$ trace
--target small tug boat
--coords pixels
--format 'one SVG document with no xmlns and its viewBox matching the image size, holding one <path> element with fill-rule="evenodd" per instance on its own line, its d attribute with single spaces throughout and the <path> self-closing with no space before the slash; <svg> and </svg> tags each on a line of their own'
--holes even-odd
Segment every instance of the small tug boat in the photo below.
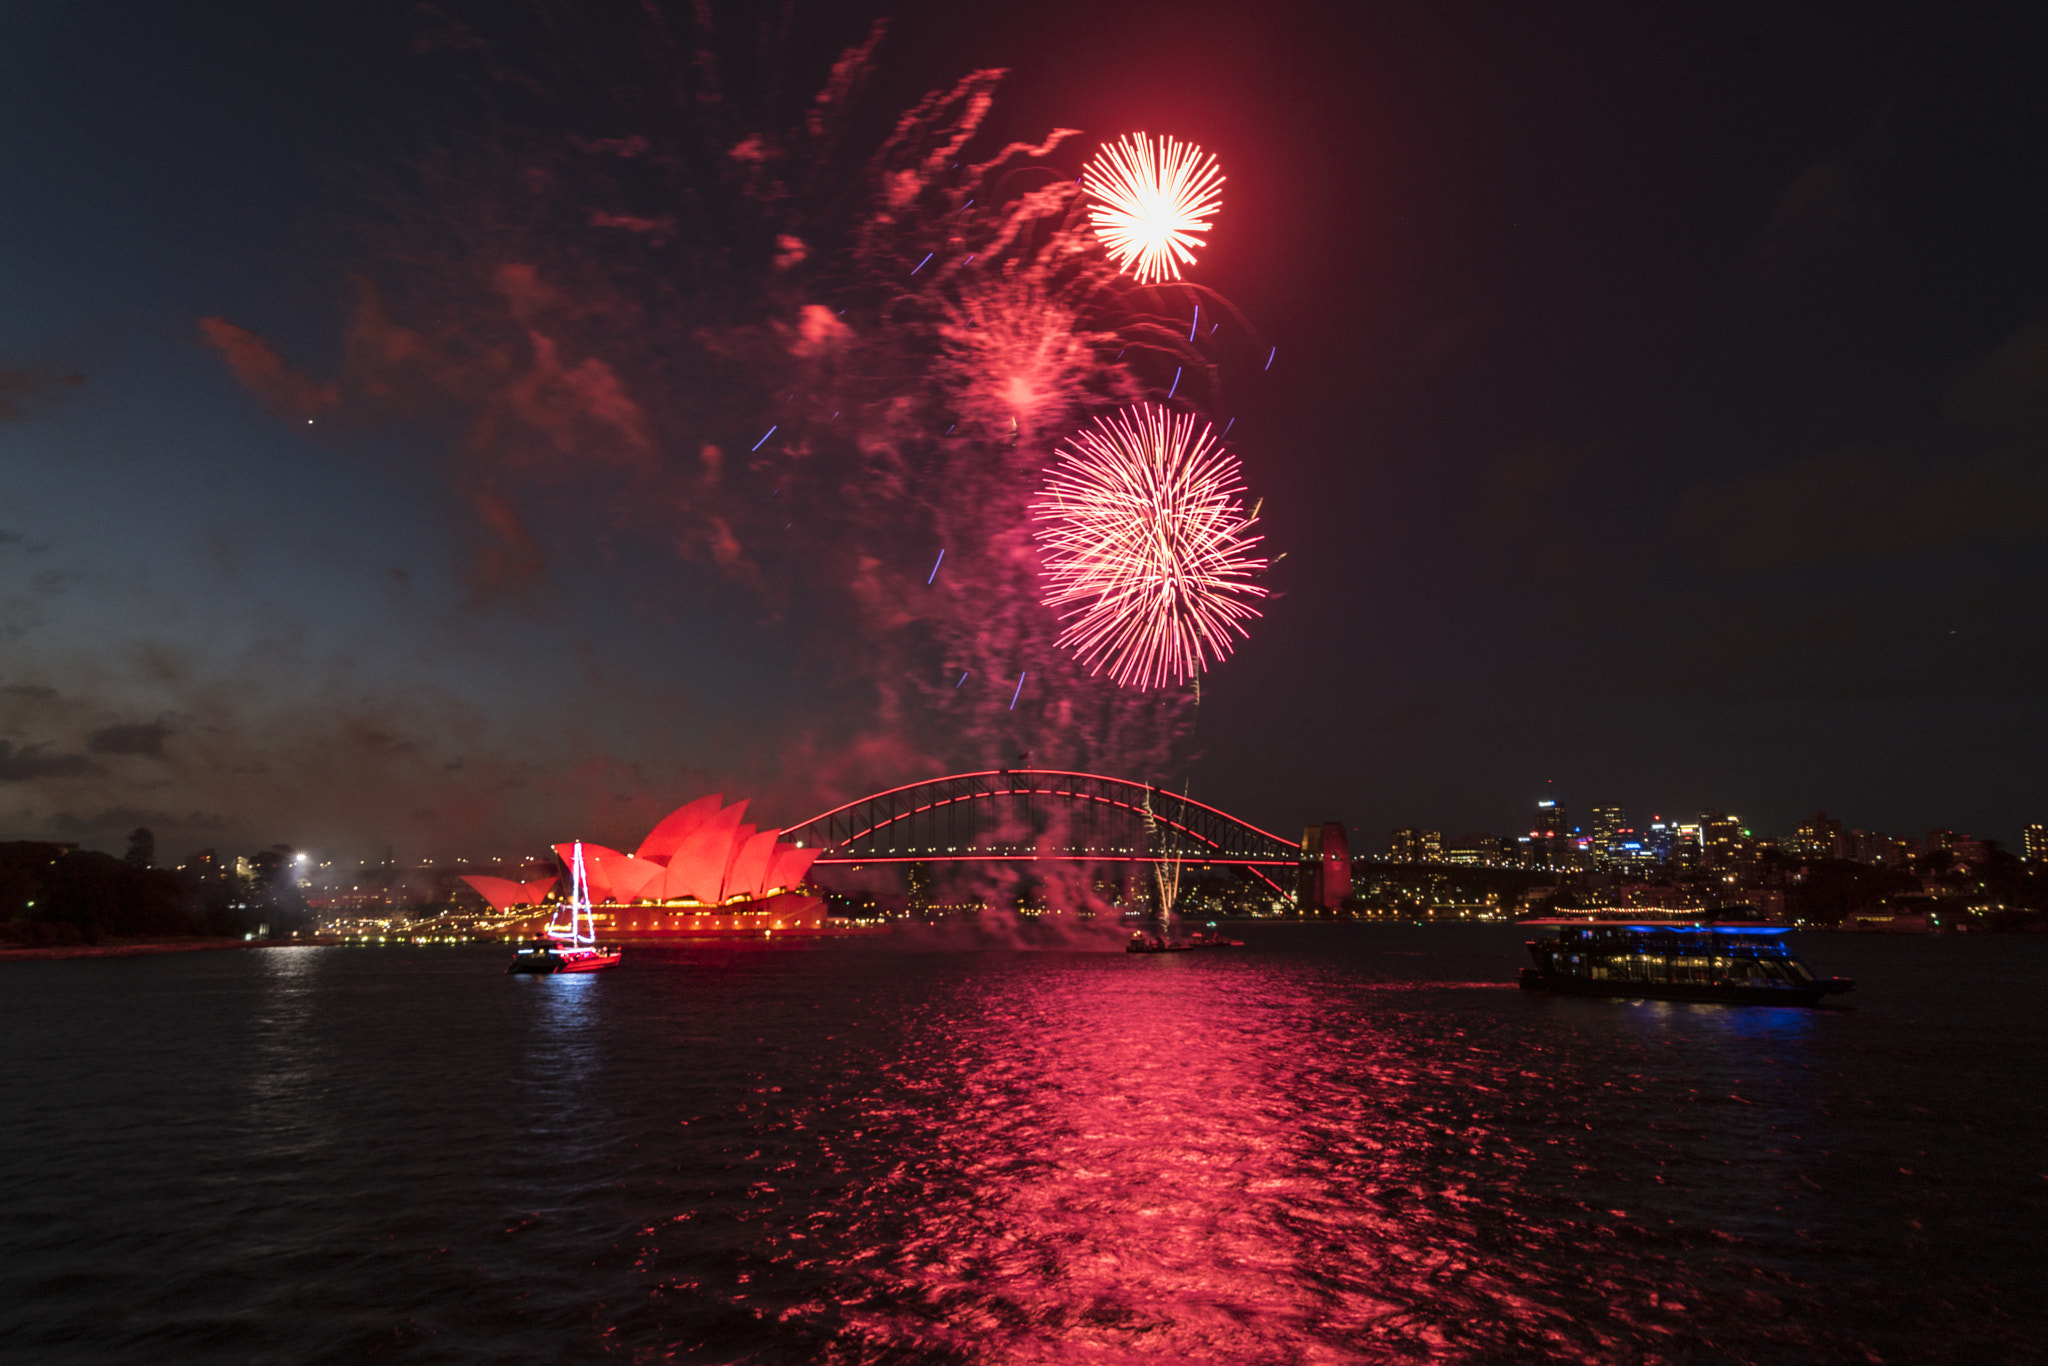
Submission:
<svg viewBox="0 0 2048 1366">
<path fill-rule="evenodd" d="M 620 949 L 597 946 L 580 840 L 573 849 L 571 896 L 559 906 L 541 938 L 518 948 L 506 971 L 512 974 L 549 974 L 589 972 L 615 967 L 621 959 Z"/>
<path fill-rule="evenodd" d="M 1785 946 L 1786 927 L 1753 922 L 1552 919 L 1521 922 L 1525 928 L 1555 928 L 1556 935 L 1527 941 L 1535 966 L 1521 969 L 1520 988 L 1569 994 L 1745 1004 L 1814 1006 L 1826 995 L 1852 990 L 1851 979 L 1817 977 Z"/>
</svg>

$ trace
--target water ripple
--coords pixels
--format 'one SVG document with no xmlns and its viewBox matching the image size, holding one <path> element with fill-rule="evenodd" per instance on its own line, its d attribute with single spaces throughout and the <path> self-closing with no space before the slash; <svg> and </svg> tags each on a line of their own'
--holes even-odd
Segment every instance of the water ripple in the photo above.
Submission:
<svg viewBox="0 0 2048 1366">
<path fill-rule="evenodd" d="M 1488 928 L 1257 927 L 1246 953 L 1144 958 L 1097 954 L 703 950 L 583 979 L 506 979 L 484 952 L 296 951 L 9 966 L 5 1010 L 23 1101 L 0 1121 L 0 1165 L 17 1195 L 0 1230 L 0 1343 L 34 1361 L 1338 1362 L 2042 1361 L 2043 1172 L 2044 1029 L 2031 1002 L 2048 946 L 1815 942 L 1813 956 L 1863 979 L 1861 1009 L 1846 1014 L 1547 999 L 1511 991 L 1517 936 Z"/>
</svg>

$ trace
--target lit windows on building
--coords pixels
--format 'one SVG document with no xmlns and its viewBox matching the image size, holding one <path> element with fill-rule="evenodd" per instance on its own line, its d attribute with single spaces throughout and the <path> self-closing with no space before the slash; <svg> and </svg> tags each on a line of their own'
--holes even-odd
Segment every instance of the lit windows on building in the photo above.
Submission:
<svg viewBox="0 0 2048 1366">
<path fill-rule="evenodd" d="M 1443 839 L 1440 831 L 1411 828 L 1401 828 L 1391 831 L 1388 856 L 1390 861 L 1405 863 L 1434 863 L 1443 861 Z"/>
<path fill-rule="evenodd" d="M 1450 838 L 1444 845 L 1443 860 L 1448 864 L 1462 866 L 1496 866 L 1511 860 L 1511 854 L 1503 848 L 1503 841 L 1495 836 L 1482 833 L 1469 833 Z"/>
<path fill-rule="evenodd" d="M 1599 806 L 1591 809 L 1591 822 L 1588 851 L 1597 867 L 1610 866 L 1620 860 L 1619 845 L 1627 830 L 1625 810 L 1618 806 Z"/>
<path fill-rule="evenodd" d="M 1797 828 L 1788 844 L 1788 851 L 1796 855 L 1817 859 L 1838 858 L 1846 856 L 1848 851 L 1844 841 L 1842 822 L 1829 818 L 1824 811 L 1815 811 L 1811 817 Z"/>
<path fill-rule="evenodd" d="M 1727 868 L 1735 863 L 1748 834 L 1738 818 L 1719 811 L 1708 811 L 1701 814 L 1699 829 L 1703 865 L 1709 868 Z"/>
</svg>

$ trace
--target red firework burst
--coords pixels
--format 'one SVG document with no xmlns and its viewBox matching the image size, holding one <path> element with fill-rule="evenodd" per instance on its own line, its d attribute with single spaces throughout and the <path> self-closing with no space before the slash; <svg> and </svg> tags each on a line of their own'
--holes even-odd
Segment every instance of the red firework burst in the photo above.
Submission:
<svg viewBox="0 0 2048 1366">
<path fill-rule="evenodd" d="M 1043 601 L 1068 623 L 1058 640 L 1095 673 L 1105 670 L 1122 687 L 1153 688 L 1185 681 L 1201 671 L 1206 655 L 1220 662 L 1246 633 L 1242 621 L 1260 615 L 1251 601 L 1266 594 L 1251 578 L 1267 564 L 1247 553 L 1260 541 L 1240 503 L 1239 463 L 1221 446 L 1208 423 L 1146 403 L 1101 418 L 1061 443 L 1032 512 L 1048 585 Z"/>
<path fill-rule="evenodd" d="M 1096 201 L 1088 210 L 1091 224 L 1117 266 L 1142 284 L 1180 278 L 1181 266 L 1194 264 L 1193 248 L 1201 246 L 1211 218 L 1220 210 L 1220 190 L 1224 179 L 1213 154 L 1205 157 L 1200 148 L 1168 137 L 1153 139 L 1140 132 L 1105 146 L 1084 170 L 1080 187 Z"/>
</svg>

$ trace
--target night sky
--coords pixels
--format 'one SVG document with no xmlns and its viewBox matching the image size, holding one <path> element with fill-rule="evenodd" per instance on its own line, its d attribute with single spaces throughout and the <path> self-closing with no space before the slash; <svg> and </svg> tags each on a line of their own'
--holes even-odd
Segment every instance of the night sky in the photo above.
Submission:
<svg viewBox="0 0 2048 1366">
<path fill-rule="evenodd" d="M 808 91 L 878 14 L 892 19 L 862 116 L 876 123 L 977 66 L 1008 67 L 984 142 L 1079 128 L 1069 166 L 1100 138 L 1140 129 L 1192 138 L 1222 158 L 1225 206 L 1197 272 L 1279 349 L 1270 373 L 1232 353 L 1215 403 L 1263 506 L 1276 597 L 1238 654 L 1206 676 L 1189 766 L 1157 778 L 1281 833 L 1340 818 L 1369 849 L 1394 825 L 1518 832 L 1538 797 L 1686 817 L 1714 806 L 1776 833 L 1821 805 L 1853 827 L 1914 835 L 1938 826 L 2015 843 L 2021 823 L 2048 818 L 2042 734 L 2048 612 L 2048 18 L 2035 6 L 1485 6 L 1096 4 L 797 6 L 780 47 L 791 87 Z M 718 789 L 787 824 L 875 788 L 945 771 L 868 742 L 870 694 L 805 658 L 807 635 L 636 522 L 611 533 L 559 488 L 525 504 L 532 540 L 514 574 L 452 476 L 446 413 L 312 424 L 241 383 L 201 319 L 227 319 L 313 377 L 341 367 L 354 278 L 380 276 L 391 189 L 428 150 L 487 145 L 490 107 L 436 14 L 388 3 L 121 5 L 72 0 L 0 7 L 0 838 L 66 838 L 117 851 L 130 827 L 153 825 L 163 854 L 284 842 L 338 856 L 479 857 L 578 835 L 626 844 L 673 804 Z M 448 7 L 513 52 L 545 45 L 500 6 Z M 561 138 L 620 133 L 567 97 L 552 105 Z M 757 15 L 723 6 L 723 29 L 750 35 Z M 672 434 L 744 446 L 755 431 Z"/>
</svg>

